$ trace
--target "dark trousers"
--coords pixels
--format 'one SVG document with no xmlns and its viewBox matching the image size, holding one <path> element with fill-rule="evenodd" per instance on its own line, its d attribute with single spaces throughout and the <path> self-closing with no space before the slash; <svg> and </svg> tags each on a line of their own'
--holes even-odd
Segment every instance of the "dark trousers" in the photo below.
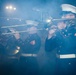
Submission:
<svg viewBox="0 0 76 75">
<path fill-rule="evenodd" d="M 55 68 L 56 70 L 56 52 L 54 51 L 50 51 L 52 52 L 46 52 L 45 56 L 46 58 L 45 57 L 46 61 L 43 67 L 41 68 L 40 75 L 55 75 L 55 70 L 56 72 Z"/>
<path fill-rule="evenodd" d="M 76 59 L 75 58 L 72 58 L 68 59 L 57 59 L 56 64 L 56 74 L 59 75 L 76 75 Z"/>
<path fill-rule="evenodd" d="M 36 57 L 25 57 L 21 56 L 20 59 L 20 63 L 21 67 L 20 65 L 20 71 L 21 75 L 38 75 L 39 71 L 39 70 L 38 66 L 39 68 L 38 64 L 37 59 Z"/>
</svg>

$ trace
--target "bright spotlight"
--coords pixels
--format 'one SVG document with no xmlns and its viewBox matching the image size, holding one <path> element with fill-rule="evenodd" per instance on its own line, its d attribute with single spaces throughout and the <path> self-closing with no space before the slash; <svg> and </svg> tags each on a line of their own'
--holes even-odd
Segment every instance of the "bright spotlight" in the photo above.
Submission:
<svg viewBox="0 0 76 75">
<path fill-rule="evenodd" d="M 6 6 L 6 9 L 12 10 L 16 10 L 16 8 L 11 5 L 10 6 Z"/>
<path fill-rule="evenodd" d="M 16 8 L 13 9 L 16 10 Z"/>
<path fill-rule="evenodd" d="M 8 7 L 11 9 L 14 7 L 10 6 Z"/>
<path fill-rule="evenodd" d="M 8 5 L 7 7 L 6 5 L 6 9 L 9 9 Z"/>
</svg>

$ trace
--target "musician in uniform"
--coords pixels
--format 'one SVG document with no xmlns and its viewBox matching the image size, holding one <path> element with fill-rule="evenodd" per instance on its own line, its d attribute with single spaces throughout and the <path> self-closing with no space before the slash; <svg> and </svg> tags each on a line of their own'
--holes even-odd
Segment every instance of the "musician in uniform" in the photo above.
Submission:
<svg viewBox="0 0 76 75">
<path fill-rule="evenodd" d="M 37 30 L 38 22 L 30 20 L 27 20 L 26 22 L 27 26 L 27 30 L 26 30 L 28 34 L 28 35 L 25 39 L 24 44 L 24 48 L 22 52 L 22 53 L 33 54 L 37 54 L 39 51 L 41 44 L 41 40 L 38 34 L 38 28 Z"/>
<path fill-rule="evenodd" d="M 14 55 L 18 53 L 19 53 L 22 46 L 22 42 L 23 43 L 20 37 L 20 36 L 19 32 L 12 28 L 8 29 L 12 32 L 11 33 L 9 37 L 7 39 L 7 43 L 5 48 L 6 48 L 7 55 L 11 55 L 9 56 Z"/>
<path fill-rule="evenodd" d="M 55 71 L 56 57 L 56 52 L 58 44 L 57 40 L 57 36 L 55 32 L 57 31 L 57 26 L 53 25 L 49 28 L 48 33 L 48 34 L 45 41 L 45 49 L 46 55 L 47 59 L 46 57 L 47 60 L 45 64 L 45 68 L 43 69 L 46 71 L 43 71 L 44 75 L 48 74 L 49 75 L 55 75 Z"/>
<path fill-rule="evenodd" d="M 25 39 L 24 44 L 25 50 L 24 51 L 25 53 L 29 53 L 30 55 L 30 53 L 35 54 L 37 54 L 39 51 L 41 44 L 41 40 L 38 34 L 37 33 L 37 28 L 33 26 L 29 28 L 28 28 L 27 32 L 28 30 L 28 37 Z"/>
<path fill-rule="evenodd" d="M 28 30 L 27 28 L 28 35 L 24 42 L 24 46 L 22 47 L 24 47 L 22 51 L 22 55 L 20 59 L 22 65 L 23 65 L 22 69 L 24 67 L 25 68 L 24 71 L 26 71 L 22 73 L 26 74 L 25 73 L 29 75 L 30 74 L 38 74 L 38 63 L 37 59 L 38 53 L 40 49 L 41 45 L 41 40 L 38 34 L 37 33 L 37 27 L 33 25 L 29 25 Z"/>
<path fill-rule="evenodd" d="M 57 63 L 56 61 L 57 65 L 57 68 L 56 68 L 59 75 L 75 75 L 76 74 L 75 69 L 76 71 L 76 24 L 75 26 L 76 22 L 75 24 L 76 12 L 76 7 L 72 5 L 68 4 L 63 4 L 61 5 L 62 9 L 62 13 L 63 11 L 62 15 L 62 19 L 65 19 L 60 22 L 59 21 L 57 25 L 58 27 L 58 34 L 57 32 L 58 41 L 57 56 Z"/>
</svg>

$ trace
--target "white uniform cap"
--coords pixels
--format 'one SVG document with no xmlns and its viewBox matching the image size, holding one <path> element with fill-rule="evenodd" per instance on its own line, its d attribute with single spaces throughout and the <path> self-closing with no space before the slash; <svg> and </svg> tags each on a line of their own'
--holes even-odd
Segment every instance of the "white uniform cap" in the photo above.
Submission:
<svg viewBox="0 0 76 75">
<path fill-rule="evenodd" d="M 31 20 L 26 20 L 26 24 L 28 25 L 32 25 L 37 26 L 38 24 L 38 22 Z"/>
<path fill-rule="evenodd" d="M 68 4 L 63 4 L 61 5 L 62 11 L 67 11 L 68 12 L 69 11 L 76 14 L 76 7 L 72 5 Z"/>
</svg>

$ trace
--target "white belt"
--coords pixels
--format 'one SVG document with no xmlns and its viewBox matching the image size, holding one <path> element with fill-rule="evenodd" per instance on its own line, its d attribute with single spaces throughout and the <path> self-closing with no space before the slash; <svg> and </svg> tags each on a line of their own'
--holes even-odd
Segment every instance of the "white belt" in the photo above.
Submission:
<svg viewBox="0 0 76 75">
<path fill-rule="evenodd" d="M 21 56 L 28 57 L 36 57 L 38 55 L 36 54 L 21 54 Z"/>
<path fill-rule="evenodd" d="M 63 54 L 61 55 L 57 55 L 58 58 L 63 59 L 72 58 L 76 58 L 76 54 Z"/>
</svg>

